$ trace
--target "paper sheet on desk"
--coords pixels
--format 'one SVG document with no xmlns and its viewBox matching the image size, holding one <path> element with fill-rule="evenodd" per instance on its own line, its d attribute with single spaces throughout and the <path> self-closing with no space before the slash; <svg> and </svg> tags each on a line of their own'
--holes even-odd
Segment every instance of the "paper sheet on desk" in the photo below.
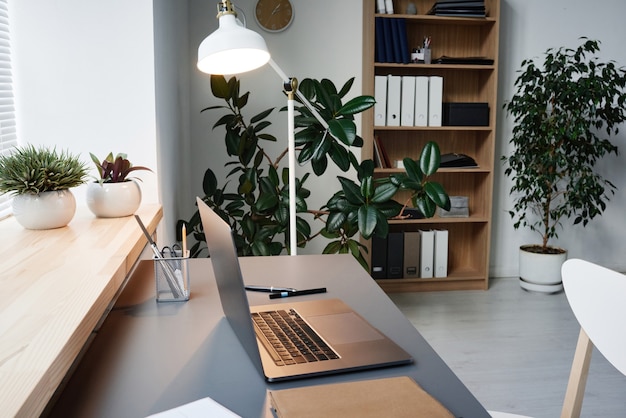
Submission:
<svg viewBox="0 0 626 418">
<path fill-rule="evenodd" d="M 224 418 L 242 418 L 212 399 L 207 397 L 163 412 L 152 415 L 146 418 L 203 418 L 207 417 Z"/>
</svg>

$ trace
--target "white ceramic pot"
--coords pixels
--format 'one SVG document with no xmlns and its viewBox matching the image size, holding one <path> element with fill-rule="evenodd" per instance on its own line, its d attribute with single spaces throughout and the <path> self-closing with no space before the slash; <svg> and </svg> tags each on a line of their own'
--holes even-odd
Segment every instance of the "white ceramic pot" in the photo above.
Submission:
<svg viewBox="0 0 626 418">
<path fill-rule="evenodd" d="M 567 251 L 559 249 L 563 252 L 556 254 L 540 254 L 524 250 L 524 245 L 519 250 L 519 263 L 520 285 L 523 289 L 531 291 L 546 293 L 556 293 L 562 291 L 563 287 L 561 277 L 561 267 L 567 258 Z"/>
<path fill-rule="evenodd" d="M 87 191 L 87 204 L 92 213 L 98 217 L 105 218 L 112 218 L 130 216 L 139 208 L 142 196 L 140 188 L 136 181 L 131 180 L 119 183 L 105 183 L 101 184 L 97 182 L 89 183 Z"/>
<path fill-rule="evenodd" d="M 12 202 L 13 214 L 20 225 L 28 229 L 38 230 L 59 228 L 68 224 L 74 216 L 76 209 L 76 201 L 74 196 L 70 190 L 65 190 L 44 192 L 37 194 L 21 194 L 14 197 Z"/>
</svg>

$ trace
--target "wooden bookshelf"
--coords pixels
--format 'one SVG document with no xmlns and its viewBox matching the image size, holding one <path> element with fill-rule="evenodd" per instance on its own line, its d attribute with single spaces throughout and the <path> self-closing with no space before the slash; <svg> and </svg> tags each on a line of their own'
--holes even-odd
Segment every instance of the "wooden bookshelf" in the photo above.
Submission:
<svg viewBox="0 0 626 418">
<path fill-rule="evenodd" d="M 373 137 L 378 137 L 392 162 L 408 156 L 417 159 L 426 141 L 436 141 L 442 153 L 464 153 L 474 158 L 480 168 L 456 169 L 448 168 L 440 169 L 435 176 L 451 196 L 460 195 L 469 197 L 469 218 L 435 218 L 414 220 L 394 220 L 390 222 L 390 231 L 414 231 L 422 229 L 447 229 L 449 233 L 448 277 L 429 279 L 410 278 L 377 280 L 380 286 L 387 292 L 485 289 L 489 287 L 488 278 L 495 155 L 499 28 L 499 0 L 485 0 L 487 18 L 427 16 L 435 0 L 394 0 L 395 15 L 376 14 L 375 0 L 365 0 L 363 19 L 363 94 L 374 95 L 374 76 L 379 75 L 400 75 L 443 76 L 443 102 L 486 102 L 489 106 L 489 126 L 404 127 L 374 126 L 374 109 L 364 112 L 362 120 L 363 159 L 373 158 Z M 433 60 L 441 56 L 460 57 L 485 57 L 493 60 L 493 65 L 415 64 L 375 63 L 375 17 L 406 19 L 408 45 L 410 49 L 420 46 L 425 35 L 433 37 L 431 47 Z M 376 168 L 376 176 L 385 176 L 401 170 L 393 168 Z M 403 14 L 410 1 L 417 5 L 418 15 Z M 400 194 L 396 199 L 402 203 L 404 197 Z M 369 240 L 362 242 L 371 249 Z"/>
</svg>

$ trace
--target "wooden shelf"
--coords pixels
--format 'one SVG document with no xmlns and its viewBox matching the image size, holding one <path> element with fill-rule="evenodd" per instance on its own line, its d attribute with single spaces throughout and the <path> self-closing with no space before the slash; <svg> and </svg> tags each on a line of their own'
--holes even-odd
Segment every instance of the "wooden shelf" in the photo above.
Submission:
<svg viewBox="0 0 626 418">
<path fill-rule="evenodd" d="M 441 183 L 450 196 L 468 196 L 470 217 L 462 218 L 443 218 L 390 220 L 390 231 L 395 232 L 425 229 L 447 229 L 449 233 L 448 277 L 429 279 L 410 278 L 396 279 L 380 279 L 376 282 L 387 292 L 477 289 L 488 289 L 488 277 L 495 156 L 500 0 L 485 0 L 488 18 L 427 16 L 426 14 L 433 4 L 433 0 L 396 0 L 394 6 L 396 11 L 404 11 L 410 1 L 417 5 L 418 15 L 397 14 L 391 15 L 375 13 L 375 0 L 364 0 L 363 93 L 374 95 L 374 77 L 379 75 L 424 76 L 440 76 L 444 78 L 443 102 L 487 102 L 490 110 L 488 126 L 444 126 L 440 127 L 374 126 L 373 108 L 364 113 L 362 119 L 363 159 L 373 158 L 373 140 L 377 137 L 392 163 L 407 157 L 417 159 L 425 144 L 430 141 L 437 142 L 442 153 L 462 153 L 473 156 L 479 168 L 442 168 L 434 175 L 434 180 Z M 490 65 L 391 63 L 375 62 L 375 18 L 402 18 L 406 20 L 408 47 L 412 49 L 418 46 L 426 35 L 432 38 L 431 50 L 433 59 L 443 56 L 456 57 L 485 57 L 494 61 Z M 383 177 L 404 171 L 397 168 L 376 168 L 375 177 Z M 407 192 L 400 192 L 394 199 L 404 204 L 408 198 Z M 371 250 L 370 240 L 362 240 L 363 244 Z"/>
<path fill-rule="evenodd" d="M 409 14 L 395 14 L 391 15 L 387 14 L 381 14 L 375 13 L 373 16 L 387 18 L 394 17 L 404 18 L 408 21 L 423 23 L 439 24 L 448 26 L 452 24 L 457 25 L 486 25 L 495 24 L 498 20 L 494 17 L 489 16 L 484 18 L 476 17 L 451 17 L 420 14 L 415 15 Z M 431 6 L 434 2 L 430 1 Z"/>
<path fill-rule="evenodd" d="M 420 126 L 374 126 L 375 131 L 431 131 L 435 132 L 440 131 L 491 131 L 493 128 L 489 126 L 443 126 L 439 127 L 425 126 L 424 127 Z"/>
<path fill-rule="evenodd" d="M 387 63 L 375 63 L 373 67 L 384 69 L 399 69 L 422 70 L 426 70 L 430 69 L 437 70 L 461 70 L 466 71 L 470 70 L 481 71 L 493 71 L 495 67 L 494 65 L 480 65 L 472 64 L 474 65 L 464 64 L 423 64 L 411 63 L 407 64 Z"/>
</svg>

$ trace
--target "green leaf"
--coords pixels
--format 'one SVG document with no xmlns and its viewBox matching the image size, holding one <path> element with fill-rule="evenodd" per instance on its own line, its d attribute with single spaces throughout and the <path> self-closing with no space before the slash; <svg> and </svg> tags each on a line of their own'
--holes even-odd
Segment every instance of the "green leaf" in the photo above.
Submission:
<svg viewBox="0 0 626 418">
<path fill-rule="evenodd" d="M 328 152 L 328 154 L 339 169 L 345 172 L 350 169 L 350 163 L 349 152 L 342 146 L 335 141 L 331 141 L 331 146 Z"/>
<path fill-rule="evenodd" d="M 339 115 L 345 116 L 357 114 L 362 112 L 372 107 L 376 102 L 373 96 L 359 96 L 352 99 L 345 104 L 337 113 Z"/>
<path fill-rule="evenodd" d="M 344 213 L 340 212 L 332 212 L 327 216 L 326 225 L 326 229 L 329 231 L 338 231 L 346 220 L 348 216 Z"/>
<path fill-rule="evenodd" d="M 377 225 L 378 216 L 377 211 L 373 206 L 368 205 L 364 205 L 359 208 L 358 215 L 358 228 L 362 235 L 365 239 L 369 239 L 373 233 Z"/>
<path fill-rule="evenodd" d="M 315 97 L 315 84 L 312 79 L 308 78 L 306 78 L 299 83 L 298 90 L 305 96 L 307 100 L 312 101 Z"/>
<path fill-rule="evenodd" d="M 203 179 L 203 191 L 206 196 L 213 196 L 217 188 L 217 179 L 214 173 L 211 169 L 206 169 Z"/>
<path fill-rule="evenodd" d="M 449 197 L 441 184 L 434 182 L 429 182 L 424 185 L 424 191 L 429 198 L 438 206 L 446 210 L 450 210 L 450 205 L 451 205 Z"/>
<path fill-rule="evenodd" d="M 270 115 L 270 114 L 274 109 L 275 108 L 270 108 L 258 114 L 251 118 L 250 123 L 256 123 L 262 120 L 263 120 Z"/>
<path fill-rule="evenodd" d="M 313 170 L 313 171 L 317 176 L 321 176 L 326 171 L 328 164 L 328 160 L 325 154 L 322 154 L 320 157 L 316 158 L 311 161 L 311 166 Z"/>
<path fill-rule="evenodd" d="M 426 218 L 430 218 L 434 216 L 436 210 L 436 206 L 434 202 L 428 198 L 423 197 L 419 198 L 414 199 L 413 203 L 415 207 L 419 209 L 419 210 Z"/>
<path fill-rule="evenodd" d="M 365 199 L 366 201 L 369 200 L 372 195 L 374 190 L 372 177 L 366 177 L 366 178 L 362 180 L 361 186 L 360 191 L 361 189 L 361 194 Z"/>
<path fill-rule="evenodd" d="M 342 244 L 341 246 L 341 241 L 332 241 L 327 244 L 325 248 L 323 249 L 322 254 L 336 254 L 340 251 Z"/>
<path fill-rule="evenodd" d="M 239 97 L 236 104 L 237 108 L 241 109 L 242 108 L 247 104 L 250 92 L 246 92 L 243 96 Z"/>
<path fill-rule="evenodd" d="M 349 91 L 351 89 L 355 79 L 356 78 L 352 77 L 344 84 L 338 94 L 342 99 Z"/>
<path fill-rule="evenodd" d="M 429 141 L 424 147 L 420 156 L 420 168 L 422 172 L 427 176 L 431 176 L 438 170 L 440 163 L 440 152 L 439 147 L 436 142 Z"/>
<path fill-rule="evenodd" d="M 346 145 L 351 146 L 354 141 L 356 137 L 356 126 L 353 121 L 345 119 L 340 120 L 334 119 L 328 122 L 330 132 L 333 136 Z"/>
<path fill-rule="evenodd" d="M 384 183 L 379 185 L 375 190 L 374 194 L 371 200 L 373 204 L 374 203 L 380 203 L 385 202 L 391 199 L 397 192 L 399 188 L 395 185 L 390 182 Z"/>
<path fill-rule="evenodd" d="M 405 170 L 409 179 L 421 185 L 423 178 L 423 173 L 421 169 L 418 165 L 416 161 L 408 157 L 403 159 L 403 162 Z"/>
<path fill-rule="evenodd" d="M 279 201 L 278 196 L 270 193 L 261 193 L 258 198 L 256 202 L 255 206 L 258 212 L 262 213 L 267 211 L 276 206 Z"/>
<path fill-rule="evenodd" d="M 215 97 L 223 99 L 229 99 L 229 88 L 224 76 L 222 75 L 211 75 L 210 80 L 212 93 Z"/>
<path fill-rule="evenodd" d="M 351 203 L 355 204 L 360 205 L 365 203 L 359 187 L 353 181 L 343 177 L 339 176 L 338 175 L 338 179 L 342 185 L 342 189 L 345 195 L 347 200 Z"/>
</svg>

